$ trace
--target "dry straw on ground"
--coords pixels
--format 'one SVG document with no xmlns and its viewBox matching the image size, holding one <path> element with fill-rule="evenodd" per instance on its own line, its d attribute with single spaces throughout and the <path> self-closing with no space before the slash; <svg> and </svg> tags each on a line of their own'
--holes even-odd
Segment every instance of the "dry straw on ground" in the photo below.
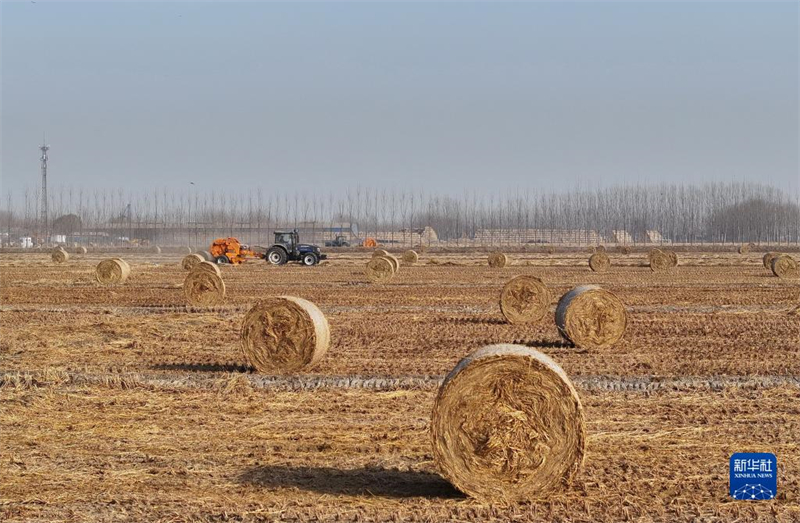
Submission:
<svg viewBox="0 0 800 523">
<path fill-rule="evenodd" d="M 564 372 L 552 359 L 532 348 L 518 345 L 503 344 L 483 347 L 463 359 L 446 377 L 439 390 L 432 413 L 431 432 L 434 459 L 443 476 L 461 491 L 480 500 L 506 502 L 541 500 L 569 484 L 582 465 L 585 454 L 586 433 L 583 409 L 577 392 Z"/>
<path fill-rule="evenodd" d="M 243 321 L 241 333 L 242 351 L 249 364 L 261 373 L 292 373 L 307 369 L 321 360 L 330 345 L 330 331 L 328 322 L 324 315 L 316 305 L 304 299 L 288 296 L 280 296 L 258 301 L 250 310 Z"/>
<path fill-rule="evenodd" d="M 672 260 L 668 254 L 658 249 L 653 249 L 648 252 L 649 266 L 652 272 L 664 271 L 672 267 Z"/>
<path fill-rule="evenodd" d="M 771 268 L 772 260 L 776 257 L 780 255 L 780 253 L 776 252 L 771 252 L 771 251 L 765 253 L 762 259 L 763 264 L 766 269 L 771 270 Z"/>
<path fill-rule="evenodd" d="M 408 250 L 403 253 L 402 257 L 402 261 L 407 264 L 413 264 L 419 262 L 419 256 L 416 251 L 412 250 Z"/>
<path fill-rule="evenodd" d="M 576 346 L 583 348 L 600 349 L 614 346 L 624 335 L 627 325 L 627 315 L 625 307 L 621 300 L 614 294 L 595 285 L 585 285 L 576 287 L 562 296 L 557 306 L 555 318 L 557 327 L 562 336 Z"/>
<path fill-rule="evenodd" d="M 214 306 L 223 304 L 226 291 L 224 282 L 220 276 L 212 271 L 195 268 L 188 273 L 184 281 L 183 288 L 185 297 L 190 305 L 201 306 Z"/>
<path fill-rule="evenodd" d="M 495 268 L 502 268 L 506 266 L 508 262 L 508 258 L 506 254 L 498 252 L 493 252 L 488 255 L 488 266 Z"/>
<path fill-rule="evenodd" d="M 509 323 L 516 324 L 535 322 L 541 320 L 547 312 L 551 298 L 549 290 L 541 279 L 527 275 L 520 275 L 507 282 L 502 290 L 500 300 L 500 308 L 503 315 Z"/>
<path fill-rule="evenodd" d="M 64 263 L 69 259 L 69 255 L 63 248 L 59 247 L 54 249 L 51 253 L 51 257 L 52 261 L 58 263 Z"/>
<path fill-rule="evenodd" d="M 105 285 L 118 284 L 125 283 L 131 272 L 130 265 L 120 258 L 113 258 L 101 261 L 96 267 L 95 275 L 98 282 Z"/>
<path fill-rule="evenodd" d="M 771 269 L 774 275 L 780 278 L 797 278 L 800 274 L 798 270 L 798 265 L 795 259 L 787 254 L 780 254 L 772 259 L 771 264 Z"/>
<path fill-rule="evenodd" d="M 592 271 L 597 272 L 606 272 L 610 267 L 610 259 L 607 254 L 603 251 L 598 251 L 590 257 L 588 262 L 590 267 Z"/>
<path fill-rule="evenodd" d="M 372 257 L 367 263 L 365 267 L 365 273 L 371 282 L 376 283 L 386 283 L 392 279 L 395 273 L 393 265 L 389 259 L 385 257 L 380 256 L 378 257 Z"/>
<path fill-rule="evenodd" d="M 205 260 L 201 255 L 197 254 L 187 254 L 182 260 L 181 265 L 182 269 L 186 270 L 190 270 L 200 263 L 201 263 Z"/>
<path fill-rule="evenodd" d="M 87 254 L 88 251 L 86 247 L 82 246 L 80 246 L 75 249 L 75 254 L 81 255 L 86 254 Z"/>
</svg>

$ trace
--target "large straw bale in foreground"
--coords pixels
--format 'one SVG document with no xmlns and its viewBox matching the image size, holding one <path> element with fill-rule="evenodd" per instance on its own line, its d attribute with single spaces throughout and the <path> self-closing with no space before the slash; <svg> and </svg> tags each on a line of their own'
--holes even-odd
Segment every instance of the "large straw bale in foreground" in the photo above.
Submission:
<svg viewBox="0 0 800 523">
<path fill-rule="evenodd" d="M 557 306 L 555 318 L 557 328 L 563 337 L 578 347 L 596 349 L 612 347 L 624 336 L 627 324 L 627 315 L 625 307 L 621 300 L 614 294 L 595 285 L 577 286 L 562 296 Z"/>
<path fill-rule="evenodd" d="M 771 264 L 771 269 L 774 275 L 780 278 L 797 278 L 800 274 L 796 260 L 788 254 L 780 254 L 772 259 Z"/>
<path fill-rule="evenodd" d="M 371 258 L 367 263 L 365 269 L 365 273 L 369 280 L 375 283 L 386 283 L 392 279 L 395 273 L 394 266 L 388 258 L 381 256 Z"/>
<path fill-rule="evenodd" d="M 773 259 L 781 254 L 782 253 L 774 252 L 770 251 L 770 252 L 765 253 L 762 259 L 763 264 L 766 269 L 771 270 L 771 266 L 772 262 Z"/>
<path fill-rule="evenodd" d="M 95 275 L 98 282 L 105 285 L 118 284 L 124 283 L 130 275 L 131 269 L 127 262 L 119 258 L 113 258 L 102 260 L 96 267 Z"/>
<path fill-rule="evenodd" d="M 188 254 L 182 259 L 181 264 L 182 269 L 186 270 L 190 270 L 200 263 L 206 260 L 199 254 Z"/>
<path fill-rule="evenodd" d="M 190 305 L 201 306 L 210 306 L 223 305 L 226 291 L 224 282 L 220 275 L 210 270 L 198 269 L 197 267 L 188 273 L 184 281 L 183 288 L 185 297 Z"/>
<path fill-rule="evenodd" d="M 488 254 L 488 266 L 495 268 L 502 268 L 506 266 L 508 262 L 508 258 L 506 254 L 497 252 Z"/>
<path fill-rule="evenodd" d="M 547 312 L 551 299 L 549 290 L 541 279 L 527 275 L 520 275 L 508 281 L 501 292 L 500 303 L 500 308 L 503 315 L 509 323 L 516 324 L 535 322 L 541 320 Z"/>
<path fill-rule="evenodd" d="M 218 276 L 222 277 L 222 272 L 218 264 L 211 262 L 205 261 L 201 261 L 194 266 L 191 270 L 193 271 L 202 270 L 214 273 Z"/>
<path fill-rule="evenodd" d="M 609 269 L 610 265 L 610 259 L 605 251 L 598 251 L 590 257 L 588 262 L 590 267 L 592 271 L 597 272 L 605 272 Z"/>
<path fill-rule="evenodd" d="M 64 263 L 69 259 L 69 255 L 66 250 L 61 247 L 56 247 L 58 248 L 53 249 L 51 253 L 51 258 L 53 262 L 60 263 Z"/>
<path fill-rule="evenodd" d="M 252 367 L 262 373 L 292 373 L 309 368 L 321 360 L 330 346 L 330 331 L 328 322 L 321 310 L 313 303 L 300 298 L 288 296 L 278 296 L 258 301 L 246 315 L 242 325 L 241 338 L 243 354 Z"/>
<path fill-rule="evenodd" d="M 543 499 L 568 484 L 581 467 L 585 453 L 586 432 L 582 406 L 577 392 L 564 372 L 553 360 L 533 348 L 517 345 L 502 344 L 483 347 L 465 358 L 448 374 L 440 388 L 433 409 L 431 431 L 434 459 L 443 476 L 461 491 L 480 500 L 510 502 Z"/>
</svg>

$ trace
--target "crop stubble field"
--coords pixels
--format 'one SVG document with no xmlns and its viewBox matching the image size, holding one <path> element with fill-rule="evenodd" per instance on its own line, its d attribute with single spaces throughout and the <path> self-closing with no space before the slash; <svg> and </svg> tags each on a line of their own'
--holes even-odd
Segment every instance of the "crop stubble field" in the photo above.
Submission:
<svg viewBox="0 0 800 523">
<path fill-rule="evenodd" d="M 105 255 L 73 255 L 66 264 L 54 264 L 47 255 L 0 255 L 0 359 L 2 371 L 0 461 L 0 518 L 12 521 L 204 520 L 445 521 L 797 521 L 800 517 L 800 325 L 800 281 L 778 279 L 762 267 L 761 253 L 682 253 L 679 268 L 656 274 L 644 266 L 645 254 L 610 254 L 612 268 L 603 274 L 590 272 L 585 253 L 509 255 L 512 263 L 501 270 L 486 266 L 486 254 L 424 254 L 415 266 L 404 265 L 389 285 L 370 285 L 362 272 L 369 253 L 340 253 L 319 267 L 271 267 L 260 261 L 222 268 L 229 305 L 208 309 L 185 306 L 179 254 L 122 255 L 131 265 L 132 275 L 123 286 L 103 287 L 94 282 L 94 267 Z M 462 496 L 438 475 L 432 460 L 428 427 L 438 382 L 460 359 L 482 345 L 500 342 L 528 344 L 553 357 L 574 381 L 586 410 L 588 441 L 585 465 L 570 488 L 545 500 L 510 506 L 484 504 Z M 248 369 L 238 349 L 242 316 L 258 298 L 286 294 L 314 301 L 328 317 L 333 342 L 325 359 L 309 372 L 287 377 L 259 376 Z M 578 284 L 598 284 L 620 296 L 628 311 L 628 329 L 622 342 L 612 349 L 587 351 L 564 344 L 551 318 L 556 300 Z M 728 456 L 738 451 L 769 451 L 779 456 L 779 498 L 759 503 L 732 502 L 727 496 Z M 519 274 L 534 274 L 547 284 L 554 298 L 546 320 L 533 326 L 505 323 L 497 303 L 504 282 Z"/>
</svg>

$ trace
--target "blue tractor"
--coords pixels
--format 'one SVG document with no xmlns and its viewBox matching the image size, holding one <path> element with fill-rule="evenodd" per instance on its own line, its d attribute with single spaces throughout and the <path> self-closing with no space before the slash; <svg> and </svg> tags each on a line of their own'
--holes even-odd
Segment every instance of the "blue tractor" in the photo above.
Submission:
<svg viewBox="0 0 800 523">
<path fill-rule="evenodd" d="M 326 259 L 326 255 L 321 253 L 319 247 L 315 245 L 305 244 L 300 244 L 298 230 L 290 231 L 275 231 L 275 240 L 273 245 L 268 248 L 265 258 L 271 265 L 283 265 L 290 261 L 297 261 L 307 266 L 312 266 L 317 264 L 322 260 Z"/>
</svg>

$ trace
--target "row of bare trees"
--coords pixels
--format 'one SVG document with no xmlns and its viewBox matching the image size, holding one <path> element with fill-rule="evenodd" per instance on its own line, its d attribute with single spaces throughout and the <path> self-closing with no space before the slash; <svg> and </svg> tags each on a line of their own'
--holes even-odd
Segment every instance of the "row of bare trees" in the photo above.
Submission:
<svg viewBox="0 0 800 523">
<path fill-rule="evenodd" d="M 210 235 L 246 233 L 252 242 L 264 242 L 276 227 L 317 226 L 335 235 L 335 224 L 356 223 L 361 237 L 405 229 L 433 228 L 441 241 L 467 244 L 482 231 L 557 230 L 596 231 L 606 242 L 614 242 L 616 231 L 626 231 L 633 243 L 649 241 L 648 231 L 658 231 L 665 240 L 680 243 L 797 243 L 800 229 L 800 199 L 768 185 L 753 183 L 710 183 L 699 185 L 667 184 L 582 188 L 561 192 L 526 189 L 487 194 L 476 192 L 442 195 L 419 190 L 399 190 L 353 187 L 336 194 L 266 191 L 259 188 L 252 191 L 238 192 L 157 189 L 145 191 L 58 187 L 50 191 L 49 215 L 55 219 L 46 225 L 39 221 L 40 194 L 37 188 L 6 194 L 0 214 L 0 231 L 13 239 L 17 236 L 45 237 L 45 233 L 69 235 L 82 239 L 99 231 L 110 231 L 108 241 L 138 237 L 161 243 L 205 243 Z M 497 234 L 498 243 L 509 235 Z"/>
</svg>

